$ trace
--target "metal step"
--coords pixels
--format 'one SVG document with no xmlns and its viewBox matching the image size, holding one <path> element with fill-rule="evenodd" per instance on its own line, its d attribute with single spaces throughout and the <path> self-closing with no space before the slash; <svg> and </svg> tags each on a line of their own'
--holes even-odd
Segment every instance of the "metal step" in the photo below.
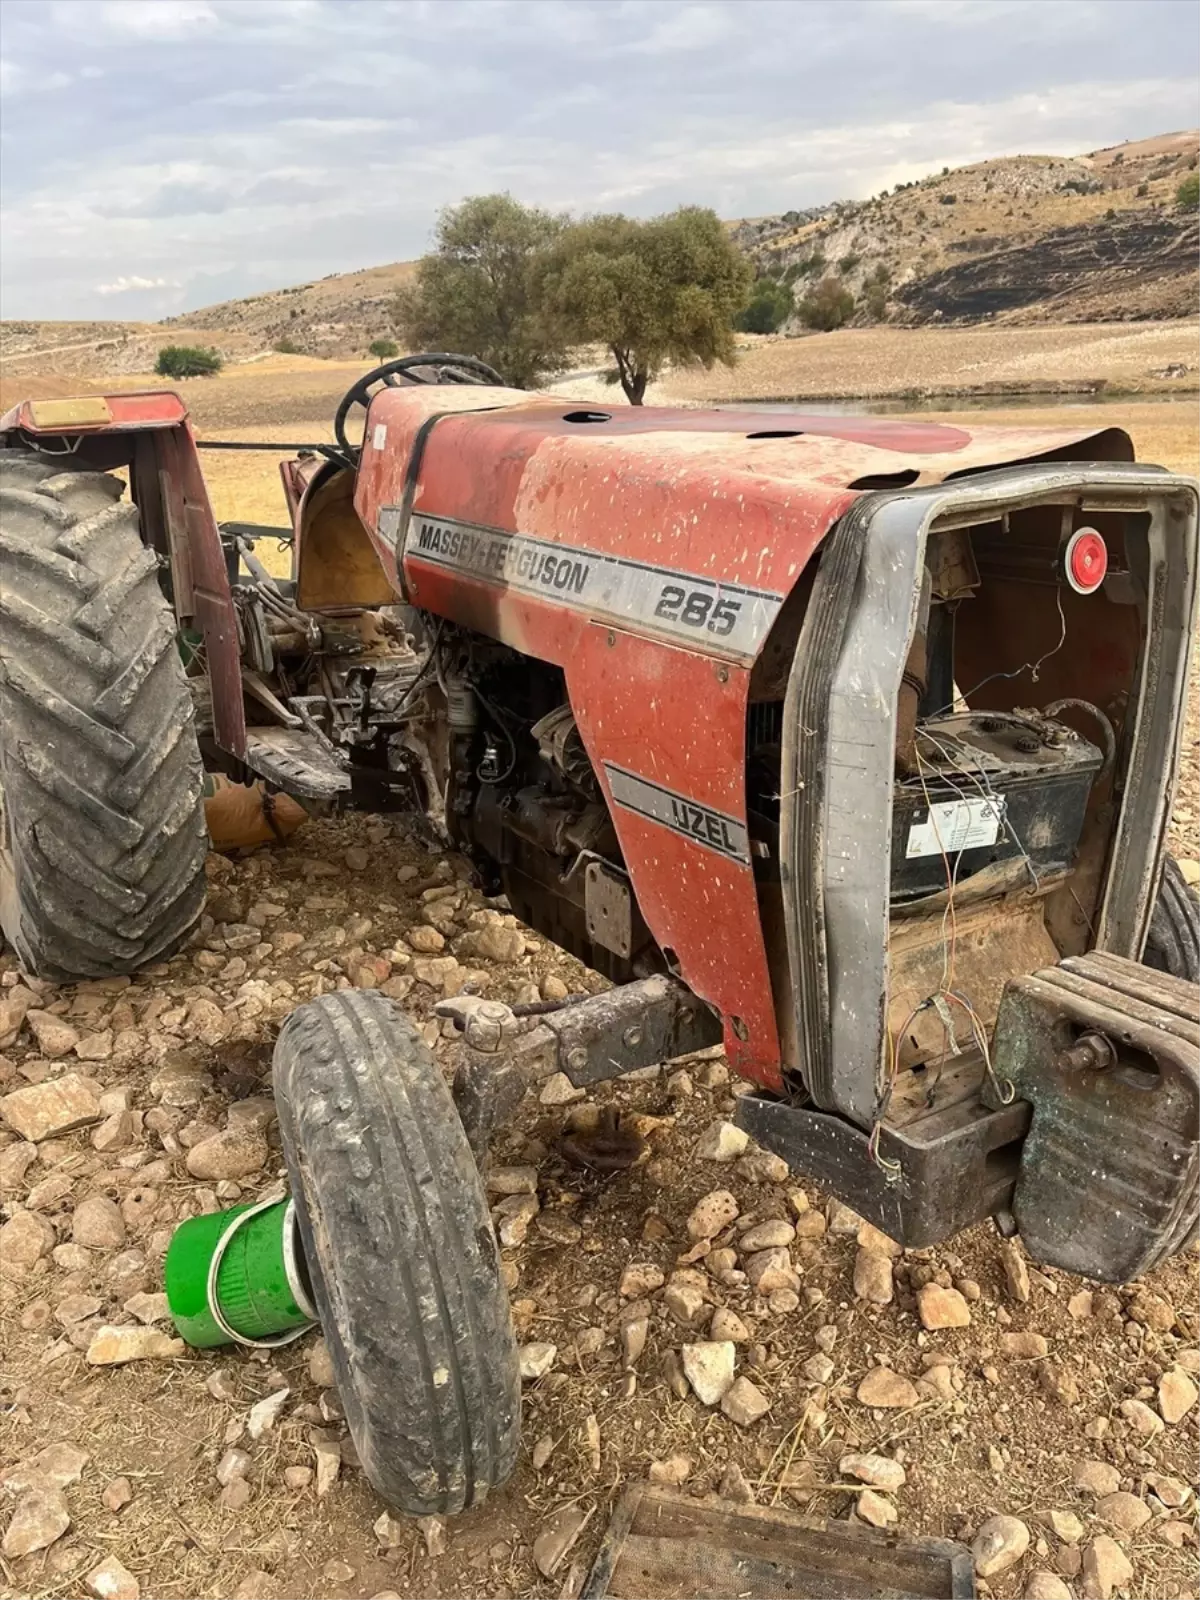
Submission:
<svg viewBox="0 0 1200 1600">
<path fill-rule="evenodd" d="M 279 727 L 259 727 L 247 729 L 245 763 L 262 777 L 291 795 L 320 800 L 330 800 L 350 791 L 351 776 L 315 737 L 306 731 Z"/>
</svg>

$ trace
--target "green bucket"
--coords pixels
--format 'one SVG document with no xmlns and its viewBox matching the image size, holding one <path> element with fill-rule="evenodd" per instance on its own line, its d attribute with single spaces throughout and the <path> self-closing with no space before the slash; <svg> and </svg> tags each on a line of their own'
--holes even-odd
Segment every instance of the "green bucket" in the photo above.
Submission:
<svg viewBox="0 0 1200 1600">
<path fill-rule="evenodd" d="M 286 1344 L 303 1334 L 317 1320 L 292 1200 L 270 1200 L 194 1217 L 179 1225 L 170 1242 L 165 1263 L 165 1290 L 177 1331 L 191 1346 L 203 1348 L 231 1343 L 270 1347 Z"/>
</svg>

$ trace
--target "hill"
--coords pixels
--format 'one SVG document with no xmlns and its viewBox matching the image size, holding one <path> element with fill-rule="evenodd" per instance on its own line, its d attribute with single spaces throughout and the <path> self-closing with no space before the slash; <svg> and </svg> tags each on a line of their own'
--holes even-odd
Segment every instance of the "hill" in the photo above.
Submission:
<svg viewBox="0 0 1200 1600">
<path fill-rule="evenodd" d="M 167 320 L 165 327 L 183 326 L 221 335 L 233 334 L 247 337 L 261 349 L 290 344 L 303 354 L 343 358 L 363 354 L 374 339 L 393 336 L 391 309 L 397 290 L 415 272 L 416 262 L 399 262 L 343 274 L 333 274 L 317 281 L 216 305 Z"/>
<path fill-rule="evenodd" d="M 911 325 L 988 320 L 1019 323 L 1171 319 L 1194 315 L 1196 307 L 1197 214 L 1178 210 L 1175 197 L 1179 184 L 1197 165 L 1199 135 L 1194 129 L 1073 157 L 1023 156 L 991 160 L 921 179 L 867 200 L 731 223 L 731 233 L 765 275 L 784 278 L 798 301 L 825 274 L 836 274 L 855 296 L 858 322 L 886 319 Z"/>
<path fill-rule="evenodd" d="M 1197 166 L 1198 133 L 1189 130 L 1074 157 L 1022 156 L 987 161 L 926 177 L 870 199 L 730 222 L 730 234 L 753 259 L 759 272 L 785 280 L 798 302 L 827 273 L 839 276 L 855 297 L 855 325 L 884 321 L 903 326 L 987 322 L 1014 324 L 1155 321 L 1195 317 L 1197 301 L 1197 213 L 1180 211 L 1174 199 L 1181 180 Z M 148 372 L 163 343 L 214 345 L 230 362 L 259 362 L 279 351 L 335 361 L 362 358 L 375 338 L 393 336 L 392 303 L 397 289 L 413 275 L 416 263 L 398 261 L 185 312 L 162 323 L 0 322 L 0 358 L 9 388 L 28 374 L 100 379 Z M 800 331 L 795 317 L 785 331 Z"/>
</svg>

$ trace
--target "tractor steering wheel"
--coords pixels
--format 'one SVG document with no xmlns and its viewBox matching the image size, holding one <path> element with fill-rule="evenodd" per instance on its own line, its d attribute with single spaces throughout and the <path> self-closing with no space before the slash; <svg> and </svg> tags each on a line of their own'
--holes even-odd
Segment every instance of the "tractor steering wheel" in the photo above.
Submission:
<svg viewBox="0 0 1200 1600">
<path fill-rule="evenodd" d="M 369 371 L 348 390 L 338 406 L 333 425 L 338 447 L 352 457 L 358 449 L 347 439 L 345 425 L 350 410 L 357 404 L 367 409 L 374 386 L 397 387 L 413 384 L 467 384 L 504 386 L 506 380 L 490 366 L 473 356 L 450 353 L 419 353 L 389 361 Z"/>
</svg>

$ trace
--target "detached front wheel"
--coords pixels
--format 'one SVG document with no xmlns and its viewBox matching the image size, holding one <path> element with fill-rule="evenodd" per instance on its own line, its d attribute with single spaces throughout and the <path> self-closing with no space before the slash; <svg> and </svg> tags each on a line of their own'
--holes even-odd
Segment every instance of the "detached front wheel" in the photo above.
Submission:
<svg viewBox="0 0 1200 1600">
<path fill-rule="evenodd" d="M 314 1294 L 354 1443 L 368 1478 L 384 1499 L 408 1514 L 451 1514 L 477 1505 L 512 1472 L 519 1444 L 520 1386 L 516 1345 L 484 1188 L 442 1073 L 425 1043 L 397 1006 L 375 991 L 345 990 L 319 998 L 293 1011 L 282 1028 L 274 1055 L 274 1085 L 283 1145 Z"/>
</svg>

